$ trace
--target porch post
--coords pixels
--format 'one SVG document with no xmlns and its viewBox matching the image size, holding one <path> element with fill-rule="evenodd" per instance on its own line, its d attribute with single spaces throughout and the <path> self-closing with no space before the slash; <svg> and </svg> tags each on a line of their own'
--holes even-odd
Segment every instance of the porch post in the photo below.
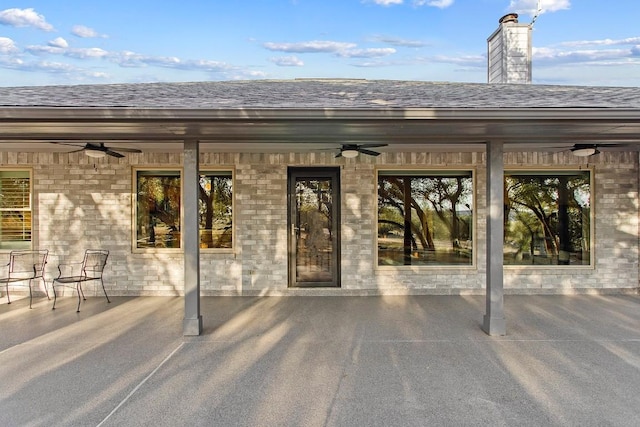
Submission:
<svg viewBox="0 0 640 427">
<path fill-rule="evenodd" d="M 198 212 L 199 190 L 199 142 L 194 140 L 184 141 L 183 154 L 183 205 L 184 219 L 182 228 L 184 259 L 184 294 L 185 304 L 183 326 L 183 335 L 188 336 L 200 335 L 203 329 L 200 311 L 200 273 L 199 250 L 199 223 Z"/>
<path fill-rule="evenodd" d="M 490 141 L 486 143 L 487 181 L 487 208 L 486 233 L 487 237 L 486 254 L 486 312 L 483 323 L 483 330 L 489 335 L 506 335 L 506 325 L 504 313 L 503 262 L 504 218 L 504 175 L 503 142 Z"/>
</svg>

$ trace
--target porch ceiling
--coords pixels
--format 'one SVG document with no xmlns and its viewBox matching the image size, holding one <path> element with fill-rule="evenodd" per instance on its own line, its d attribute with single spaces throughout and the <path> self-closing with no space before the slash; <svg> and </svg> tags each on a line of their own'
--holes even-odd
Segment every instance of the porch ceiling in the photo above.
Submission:
<svg viewBox="0 0 640 427">
<path fill-rule="evenodd" d="M 53 141 L 71 143 L 101 142 L 122 147 L 138 148 L 144 151 L 181 152 L 184 139 L 200 140 L 202 152 L 298 152 L 332 150 L 346 143 L 373 143 L 388 144 L 379 151 L 484 151 L 486 141 L 497 140 L 504 141 L 506 151 L 560 151 L 577 143 L 625 143 L 624 151 L 637 151 L 640 146 L 640 113 L 638 109 L 587 108 L 485 109 L 409 109 L 369 110 L 347 109 L 240 109 L 220 110 L 97 108 L 17 108 L 0 108 L 0 151 L 64 152 L 71 151 L 72 147 L 49 143 Z"/>
</svg>

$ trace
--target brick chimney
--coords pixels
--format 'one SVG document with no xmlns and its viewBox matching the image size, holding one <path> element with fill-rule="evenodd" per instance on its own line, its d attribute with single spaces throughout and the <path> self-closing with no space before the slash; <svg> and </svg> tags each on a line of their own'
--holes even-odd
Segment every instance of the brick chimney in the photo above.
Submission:
<svg viewBox="0 0 640 427">
<path fill-rule="evenodd" d="M 488 39 L 488 83 L 505 83 L 530 84 L 532 79 L 532 62 L 531 25 L 518 23 L 518 14 L 511 13 L 500 18 L 498 28 Z"/>
</svg>

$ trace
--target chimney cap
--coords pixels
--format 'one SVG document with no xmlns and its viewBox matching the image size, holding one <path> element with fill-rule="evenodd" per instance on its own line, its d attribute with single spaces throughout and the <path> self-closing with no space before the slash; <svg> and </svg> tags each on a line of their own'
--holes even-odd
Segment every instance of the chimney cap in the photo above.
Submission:
<svg viewBox="0 0 640 427">
<path fill-rule="evenodd" d="M 509 13 L 500 18 L 499 21 L 500 24 L 511 22 L 518 23 L 518 14 L 516 13 Z"/>
</svg>

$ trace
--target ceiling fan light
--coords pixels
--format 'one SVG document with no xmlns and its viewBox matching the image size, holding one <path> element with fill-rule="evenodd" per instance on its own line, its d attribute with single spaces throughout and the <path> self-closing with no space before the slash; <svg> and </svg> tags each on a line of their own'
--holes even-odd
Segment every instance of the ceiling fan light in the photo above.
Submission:
<svg viewBox="0 0 640 427">
<path fill-rule="evenodd" d="M 353 149 L 343 149 L 341 153 L 343 157 L 348 158 L 353 158 L 357 157 L 359 153 L 357 150 Z"/>
<path fill-rule="evenodd" d="M 587 157 L 596 154 L 596 148 L 592 147 L 584 147 L 586 148 L 581 148 L 573 150 L 572 151 L 573 155 L 580 157 Z"/>
<path fill-rule="evenodd" d="M 102 151 L 93 150 L 87 149 L 89 150 L 85 150 L 85 154 L 90 157 L 95 158 L 101 158 L 106 156 L 106 153 Z"/>
</svg>

